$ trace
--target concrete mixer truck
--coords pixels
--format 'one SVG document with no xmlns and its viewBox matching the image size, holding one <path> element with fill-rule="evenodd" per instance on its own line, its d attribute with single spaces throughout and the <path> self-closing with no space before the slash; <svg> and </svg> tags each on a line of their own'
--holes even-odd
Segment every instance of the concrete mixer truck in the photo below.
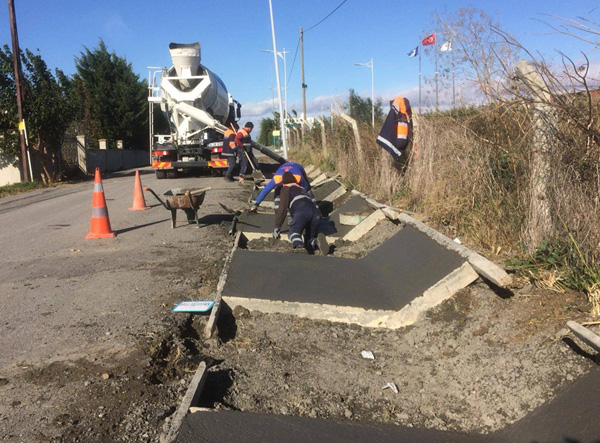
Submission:
<svg viewBox="0 0 600 443">
<path fill-rule="evenodd" d="M 171 43 L 169 49 L 173 65 L 169 68 L 149 68 L 150 133 L 152 148 L 151 154 L 152 164 L 158 179 L 176 177 L 179 172 L 185 170 L 227 170 L 227 161 L 221 154 L 223 134 L 230 125 L 241 117 L 240 104 L 232 98 L 221 79 L 214 73 L 201 64 L 200 43 L 183 44 Z M 170 134 L 154 134 L 154 104 L 159 104 L 163 115 L 167 118 L 170 128 Z M 286 160 L 253 141 L 253 146 L 270 157 L 280 162 Z"/>
</svg>

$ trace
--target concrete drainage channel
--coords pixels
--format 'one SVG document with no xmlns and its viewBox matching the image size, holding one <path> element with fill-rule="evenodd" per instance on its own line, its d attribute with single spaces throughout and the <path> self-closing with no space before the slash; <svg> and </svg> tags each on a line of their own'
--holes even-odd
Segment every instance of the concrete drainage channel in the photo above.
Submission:
<svg viewBox="0 0 600 443">
<path fill-rule="evenodd" d="M 481 277 L 499 288 L 508 285 L 511 279 L 503 270 L 476 253 L 456 243 L 406 214 L 372 200 L 362 194 L 347 191 L 340 183 L 311 167 L 306 169 L 312 181 L 316 197 L 329 216 L 322 227 L 331 241 L 355 242 L 384 220 L 391 220 L 402 227 L 395 234 L 361 258 L 323 257 L 249 250 L 248 243 L 271 235 L 272 214 L 245 214 L 240 219 L 232 250 L 225 263 L 218 285 L 216 302 L 204 331 L 206 338 L 214 337 L 219 316 L 224 306 L 239 307 L 268 314 L 307 318 L 316 321 L 338 322 L 372 328 L 395 329 L 409 326 L 428 311 L 451 297 L 457 292 Z M 556 397 L 512 425 L 490 434 L 467 433 L 393 425 L 377 425 L 284 415 L 198 408 L 207 377 L 207 364 L 201 363 L 162 440 L 167 442 L 274 441 L 395 441 L 561 441 L 566 438 L 589 442 L 600 435 L 600 427 L 595 416 L 600 403 L 600 376 L 595 369 Z M 354 221 L 350 227 L 339 222 L 347 216 Z M 585 403 L 585 408 L 573 408 L 576 403 Z"/>
</svg>

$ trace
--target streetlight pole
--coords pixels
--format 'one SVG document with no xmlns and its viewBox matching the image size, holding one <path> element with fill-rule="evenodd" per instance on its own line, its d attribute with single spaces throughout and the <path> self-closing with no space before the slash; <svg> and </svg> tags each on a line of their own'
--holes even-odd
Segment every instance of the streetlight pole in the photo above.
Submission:
<svg viewBox="0 0 600 443">
<path fill-rule="evenodd" d="M 370 62 L 366 63 L 355 63 L 356 66 L 363 66 L 371 68 L 372 88 L 371 94 L 372 106 L 372 125 L 374 128 L 374 108 L 375 110 L 374 101 L 374 75 L 373 58 L 371 58 Z"/>
<path fill-rule="evenodd" d="M 283 107 L 281 93 L 281 89 L 277 56 L 277 50 L 275 32 L 274 25 L 272 4 L 272 0 L 269 0 L 270 15 L 272 35 L 273 47 L 273 52 L 275 67 L 277 84 L 278 94 L 278 98 L 280 113 L 280 124 L 281 136 L 283 143 L 283 157 L 287 159 L 288 155 L 287 137 L 286 136 L 283 114 Z"/>
<path fill-rule="evenodd" d="M 278 50 L 277 55 L 283 59 L 284 63 L 284 107 L 285 109 L 284 118 L 287 118 L 288 114 L 288 107 L 287 92 L 288 88 L 287 83 L 287 74 L 286 55 L 290 51 L 286 51 L 284 47 L 283 51 L 279 51 Z M 262 52 L 272 53 L 274 51 L 270 50 L 262 50 Z"/>
</svg>

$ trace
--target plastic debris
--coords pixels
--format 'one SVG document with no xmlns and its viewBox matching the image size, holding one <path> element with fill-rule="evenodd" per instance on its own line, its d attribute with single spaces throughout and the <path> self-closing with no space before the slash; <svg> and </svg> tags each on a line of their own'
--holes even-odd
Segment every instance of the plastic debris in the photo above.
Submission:
<svg viewBox="0 0 600 443">
<path fill-rule="evenodd" d="M 174 312 L 206 312 L 210 310 L 213 306 L 215 302 L 206 300 L 204 301 L 192 301 L 182 302 L 175 306 L 172 310 Z"/>
<path fill-rule="evenodd" d="M 397 386 L 392 382 L 388 382 L 385 386 L 382 387 L 382 390 L 389 388 L 390 389 L 396 394 L 398 394 L 399 391 Z"/>
<path fill-rule="evenodd" d="M 462 243 L 459 238 L 454 238 L 456 239 L 452 240 L 458 244 L 462 244 Z"/>
<path fill-rule="evenodd" d="M 370 351 L 363 350 L 362 352 L 361 350 L 361 354 L 363 358 L 368 359 L 374 360 L 374 356 L 372 352 Z"/>
</svg>

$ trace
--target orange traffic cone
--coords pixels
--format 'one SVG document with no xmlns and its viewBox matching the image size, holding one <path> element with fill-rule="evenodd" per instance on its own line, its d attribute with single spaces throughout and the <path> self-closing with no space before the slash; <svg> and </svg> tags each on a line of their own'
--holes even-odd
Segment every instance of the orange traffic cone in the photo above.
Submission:
<svg viewBox="0 0 600 443">
<path fill-rule="evenodd" d="M 93 201 L 91 224 L 91 230 L 85 238 L 88 239 L 104 238 L 115 237 L 115 233 L 111 229 L 102 183 L 99 168 L 95 168 L 95 175 Z"/>
<path fill-rule="evenodd" d="M 141 181 L 139 173 L 139 170 L 136 169 L 135 183 L 134 188 L 134 193 L 133 206 L 129 210 L 131 211 L 151 209 L 146 204 L 144 196 L 142 189 Z"/>
</svg>

